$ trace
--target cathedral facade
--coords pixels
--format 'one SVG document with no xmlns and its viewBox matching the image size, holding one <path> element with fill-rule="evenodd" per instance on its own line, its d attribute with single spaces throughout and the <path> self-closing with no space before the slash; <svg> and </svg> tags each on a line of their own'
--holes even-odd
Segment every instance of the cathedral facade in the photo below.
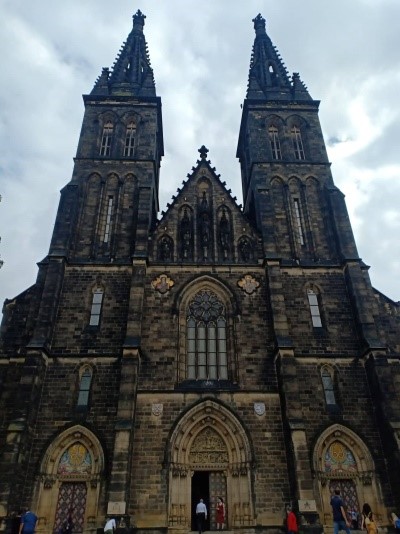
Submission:
<svg viewBox="0 0 400 534">
<path fill-rule="evenodd" d="M 367 501 L 384 527 L 391 511 L 400 510 L 400 391 L 400 306 L 371 286 L 367 267 L 358 255 L 342 192 L 334 184 L 319 121 L 318 106 L 296 72 L 290 77 L 268 35 L 261 14 L 254 19 L 255 37 L 237 147 L 243 187 L 243 207 L 239 205 L 208 159 L 208 148 L 201 146 L 197 161 L 166 210 L 158 217 L 158 194 L 163 143 L 161 106 L 143 32 L 145 17 L 139 10 L 133 17 L 133 27 L 111 70 L 103 69 L 90 94 L 84 96 L 85 112 L 71 181 L 63 188 L 48 255 L 39 264 L 37 282 L 18 296 L 4 302 L 0 359 L 0 514 L 3 531 L 11 514 L 25 504 L 39 515 L 38 534 L 55 532 L 70 515 L 76 532 L 95 533 L 108 514 L 117 518 L 119 525 L 149 532 L 186 532 L 194 528 L 194 509 L 201 497 L 209 509 L 207 529 L 216 529 L 216 497 L 225 499 L 227 529 L 264 532 L 280 529 L 287 505 L 295 507 L 305 527 L 331 525 L 330 494 L 339 487 L 348 510 L 359 511 Z"/>
</svg>

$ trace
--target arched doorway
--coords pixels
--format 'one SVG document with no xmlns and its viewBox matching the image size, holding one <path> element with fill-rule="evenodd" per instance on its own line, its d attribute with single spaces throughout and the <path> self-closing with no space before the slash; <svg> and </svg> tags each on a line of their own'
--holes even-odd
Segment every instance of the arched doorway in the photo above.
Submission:
<svg viewBox="0 0 400 534">
<path fill-rule="evenodd" d="M 323 523 L 330 525 L 332 521 L 332 513 L 330 503 L 331 496 L 336 488 L 340 490 L 343 501 L 348 512 L 354 511 L 360 513 L 363 502 L 369 503 L 378 516 L 383 514 L 382 500 L 378 498 L 380 494 L 372 457 L 366 445 L 353 431 L 339 424 L 335 424 L 324 431 L 317 442 L 314 451 L 314 470 L 316 475 L 315 480 L 318 486 L 316 494 L 320 494 L 320 506 Z"/>
<path fill-rule="evenodd" d="M 223 497 L 226 505 L 227 528 L 238 526 L 249 526 L 254 524 L 251 500 L 251 476 L 250 467 L 252 463 L 250 446 L 244 428 L 233 414 L 225 407 L 213 400 L 208 399 L 196 405 L 184 415 L 175 428 L 171 436 L 168 454 L 169 474 L 169 512 L 168 523 L 170 527 L 179 526 L 195 529 L 195 506 L 202 497 L 209 511 L 207 529 L 215 530 L 215 508 L 218 495 Z"/>
<path fill-rule="evenodd" d="M 78 425 L 63 432 L 57 437 L 46 451 L 41 464 L 41 471 L 36 484 L 36 490 L 37 514 L 39 518 L 38 532 L 58 532 L 63 523 L 68 520 L 72 521 L 74 533 L 87 532 L 91 530 L 96 531 L 101 478 L 104 468 L 104 456 L 100 443 L 93 433 L 82 426 Z"/>
</svg>

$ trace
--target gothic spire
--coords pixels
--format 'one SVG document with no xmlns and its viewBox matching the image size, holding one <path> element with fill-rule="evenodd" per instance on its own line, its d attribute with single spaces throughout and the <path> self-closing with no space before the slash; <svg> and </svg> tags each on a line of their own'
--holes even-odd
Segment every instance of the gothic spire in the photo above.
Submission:
<svg viewBox="0 0 400 534">
<path fill-rule="evenodd" d="M 126 41 L 123 45 L 115 61 L 110 76 L 107 71 L 102 74 L 95 84 L 92 94 L 105 94 L 122 95 L 126 94 L 134 96 L 156 96 L 154 77 L 150 62 L 148 51 L 143 29 L 146 17 L 139 9 L 133 16 L 133 27 Z M 105 85 L 105 74 L 107 74 L 108 78 Z"/>
<path fill-rule="evenodd" d="M 290 100 L 294 98 L 293 88 L 286 68 L 279 53 L 266 32 L 265 23 L 265 19 L 259 14 L 253 20 L 256 35 L 251 56 L 247 96 L 248 99 L 270 100 Z M 296 95 L 300 95 L 300 99 L 311 99 L 304 85 L 302 85 L 301 90 L 296 90 Z"/>
</svg>

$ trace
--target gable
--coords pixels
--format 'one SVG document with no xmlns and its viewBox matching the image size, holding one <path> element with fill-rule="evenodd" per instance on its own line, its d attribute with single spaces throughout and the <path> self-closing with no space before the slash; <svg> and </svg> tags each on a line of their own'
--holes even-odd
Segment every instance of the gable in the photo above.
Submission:
<svg viewBox="0 0 400 534">
<path fill-rule="evenodd" d="M 258 234 L 243 214 L 228 190 L 224 186 L 207 161 L 203 159 L 186 182 L 164 214 L 152 236 L 152 251 L 150 255 L 151 261 L 165 263 L 253 263 L 258 261 Z"/>
</svg>

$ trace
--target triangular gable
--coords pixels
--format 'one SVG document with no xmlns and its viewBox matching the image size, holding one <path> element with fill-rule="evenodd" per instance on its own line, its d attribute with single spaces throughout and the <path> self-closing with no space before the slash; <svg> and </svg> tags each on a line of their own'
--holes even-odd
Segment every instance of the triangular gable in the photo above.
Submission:
<svg viewBox="0 0 400 534">
<path fill-rule="evenodd" d="M 208 150 L 204 146 L 199 150 L 201 158 L 176 196 L 163 214 L 152 236 L 152 247 L 151 261 L 165 263 L 253 263 L 258 261 L 258 236 L 256 231 L 243 214 L 234 197 L 216 173 L 210 162 L 206 157 Z"/>
</svg>

